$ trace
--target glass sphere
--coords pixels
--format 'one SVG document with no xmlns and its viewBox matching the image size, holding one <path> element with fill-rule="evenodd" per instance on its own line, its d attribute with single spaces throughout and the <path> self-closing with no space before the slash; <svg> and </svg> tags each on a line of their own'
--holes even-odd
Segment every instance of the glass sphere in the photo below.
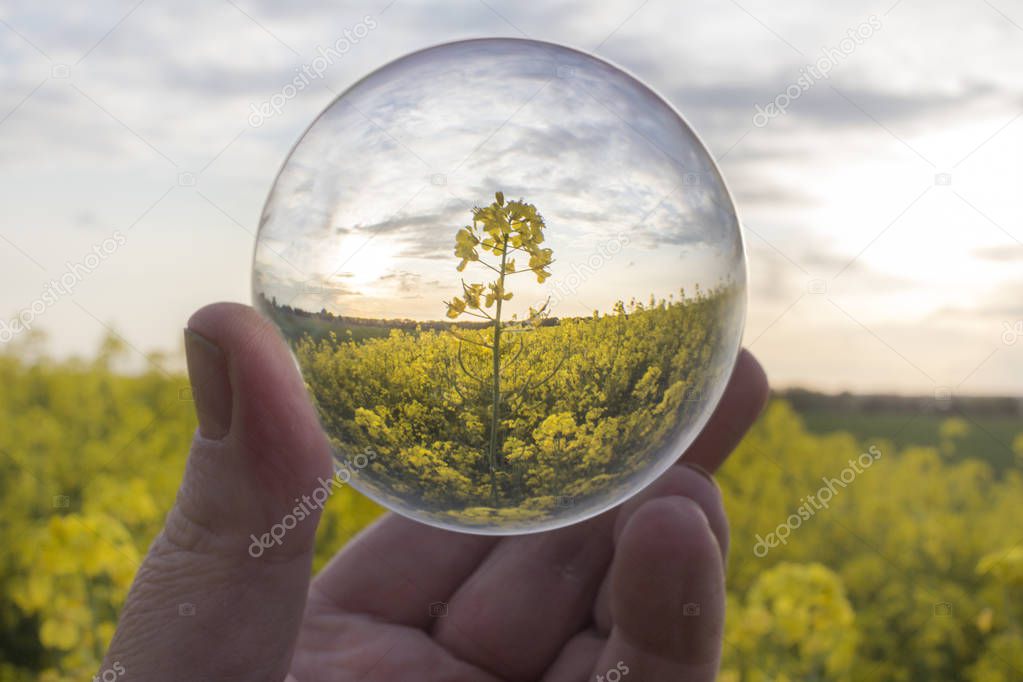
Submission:
<svg viewBox="0 0 1023 682">
<path fill-rule="evenodd" d="M 254 260 L 254 302 L 289 342 L 337 459 L 341 478 L 374 500 L 399 513 L 434 526 L 485 534 L 513 534 L 553 529 L 592 517 L 633 496 L 680 457 L 709 419 L 735 363 L 744 319 L 746 277 L 743 242 L 733 204 L 711 155 L 674 109 L 643 83 L 602 59 L 565 47 L 530 40 L 488 39 L 452 43 L 419 51 L 383 66 L 342 93 L 308 128 L 279 172 L 262 214 Z"/>
</svg>

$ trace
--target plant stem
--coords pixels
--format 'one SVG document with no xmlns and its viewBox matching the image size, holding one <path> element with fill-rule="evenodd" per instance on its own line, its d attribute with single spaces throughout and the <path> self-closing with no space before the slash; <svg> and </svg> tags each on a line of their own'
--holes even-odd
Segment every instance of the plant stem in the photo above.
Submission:
<svg viewBox="0 0 1023 682">
<path fill-rule="evenodd" d="M 498 439 L 500 391 L 500 352 L 501 316 L 503 299 L 508 237 L 505 236 L 502 243 L 502 253 L 499 276 L 497 286 L 497 298 L 494 319 L 494 330 L 492 351 L 493 369 L 492 396 L 493 405 L 492 410 L 489 456 L 491 472 L 492 498 L 496 506 L 497 491 L 496 482 L 496 472 L 498 464 Z"/>
</svg>

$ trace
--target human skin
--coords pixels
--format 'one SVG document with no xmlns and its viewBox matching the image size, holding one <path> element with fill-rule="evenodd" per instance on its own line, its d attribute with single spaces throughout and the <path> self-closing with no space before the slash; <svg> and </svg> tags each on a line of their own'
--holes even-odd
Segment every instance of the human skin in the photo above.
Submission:
<svg viewBox="0 0 1023 682">
<path fill-rule="evenodd" d="M 769 393 L 763 370 L 748 352 L 742 351 L 725 393 L 709 423 L 681 460 L 635 498 L 586 522 L 549 532 L 507 538 L 461 534 L 427 526 L 387 513 L 346 546 L 312 581 L 311 568 L 318 511 L 255 559 L 248 550 L 253 540 L 291 511 L 297 499 L 333 475 L 329 447 L 290 354 L 272 325 L 247 306 L 222 302 L 200 309 L 189 321 L 185 341 L 199 424 L 177 499 L 138 572 L 101 670 L 121 668 L 132 678 L 149 680 L 386 681 L 403 680 L 694 681 L 714 680 L 720 660 L 725 600 L 724 572 L 729 530 L 719 490 L 711 477 L 761 412 Z"/>
</svg>

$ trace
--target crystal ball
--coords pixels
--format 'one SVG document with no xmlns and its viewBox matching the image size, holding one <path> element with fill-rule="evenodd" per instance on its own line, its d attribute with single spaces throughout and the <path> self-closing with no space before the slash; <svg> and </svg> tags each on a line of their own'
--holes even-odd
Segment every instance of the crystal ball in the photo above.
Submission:
<svg viewBox="0 0 1023 682">
<path fill-rule="evenodd" d="M 276 177 L 262 213 L 254 258 L 253 294 L 256 307 L 275 323 L 289 344 L 332 447 L 341 479 L 394 512 L 434 526 L 481 534 L 516 534 L 554 529 L 597 515 L 635 495 L 682 456 L 715 409 L 736 359 L 745 315 L 746 275 L 743 240 L 732 200 L 710 153 L 670 104 L 639 80 L 600 58 L 563 46 L 520 39 L 479 39 L 445 44 L 401 57 L 361 79 L 330 104 L 302 135 Z"/>
</svg>

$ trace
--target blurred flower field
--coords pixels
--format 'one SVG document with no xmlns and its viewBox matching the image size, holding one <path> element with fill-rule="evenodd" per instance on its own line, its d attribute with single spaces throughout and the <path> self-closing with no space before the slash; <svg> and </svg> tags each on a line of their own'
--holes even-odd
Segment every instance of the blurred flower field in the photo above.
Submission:
<svg viewBox="0 0 1023 682">
<path fill-rule="evenodd" d="M 845 432 L 811 435 L 788 404 L 776 400 L 719 474 L 733 528 L 729 572 L 729 613 L 721 679 L 731 682 L 817 680 L 961 680 L 996 682 L 1023 680 L 1023 437 L 1016 437 L 1016 463 L 996 474 L 988 463 L 961 448 L 969 422 L 953 418 L 940 431 L 940 442 L 897 449 L 886 441 L 859 442 Z M 114 369 L 125 348 L 109 339 L 92 359 L 56 362 L 40 354 L 38 337 L 24 337 L 0 353 L 0 528 L 0 583 L 0 682 L 28 680 L 83 680 L 94 676 L 135 570 L 174 499 L 195 422 L 186 377 L 162 370 L 163 358 L 152 356 L 146 373 L 125 376 Z M 380 512 L 377 507 L 347 488 L 329 500 L 321 526 L 317 567 Z M 880 454 L 849 481 L 842 474 L 867 451 Z M 809 505 L 807 499 L 828 485 L 834 490 L 826 506 Z"/>
</svg>

